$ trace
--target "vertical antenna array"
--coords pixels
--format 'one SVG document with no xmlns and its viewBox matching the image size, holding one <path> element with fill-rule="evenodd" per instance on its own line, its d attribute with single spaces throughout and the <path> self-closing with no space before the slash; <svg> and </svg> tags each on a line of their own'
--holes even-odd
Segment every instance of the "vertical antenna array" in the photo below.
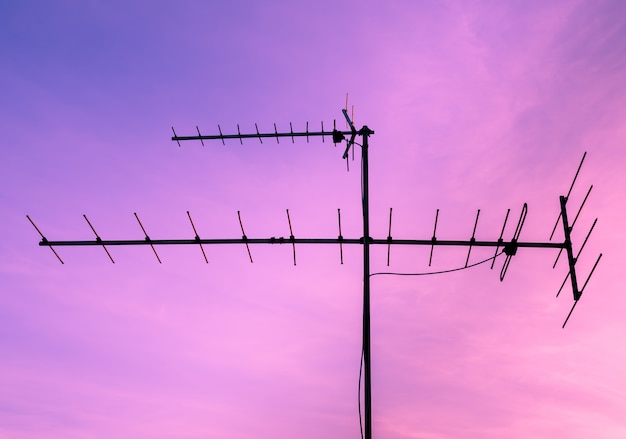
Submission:
<svg viewBox="0 0 626 439">
<path fill-rule="evenodd" d="M 365 125 L 358 131 L 354 125 L 354 106 L 351 118 L 348 114 L 348 97 L 346 93 L 346 106 L 342 111 L 346 124 L 346 130 L 337 130 L 335 121 L 331 132 L 326 130 L 322 121 L 320 131 L 310 131 L 308 121 L 304 131 L 293 131 L 293 123 L 289 122 L 289 131 L 279 132 L 275 123 L 273 132 L 261 132 L 257 124 L 253 133 L 243 133 L 237 123 L 237 134 L 223 134 L 220 124 L 216 126 L 219 134 L 210 135 L 202 134 L 198 126 L 194 127 L 198 135 L 178 136 L 172 126 L 173 140 L 180 146 L 183 141 L 198 141 L 205 147 L 205 141 L 218 140 L 225 145 L 227 140 L 237 140 L 242 144 L 245 139 L 256 139 L 262 144 L 264 139 L 290 138 L 294 144 L 296 137 L 305 137 L 308 144 L 311 137 L 321 137 L 324 143 L 326 135 L 336 144 L 346 141 L 346 148 L 342 156 L 347 162 L 351 148 L 353 156 L 356 137 L 361 136 L 362 194 L 363 233 L 361 237 L 347 238 L 342 234 L 341 209 L 337 209 L 339 236 L 329 238 L 295 238 L 293 230 L 290 211 L 286 209 L 290 237 L 248 238 L 244 229 L 241 212 L 237 211 L 238 221 L 242 234 L 241 238 L 201 238 L 189 211 L 186 212 L 193 231 L 193 237 L 180 239 L 151 239 L 137 214 L 134 215 L 144 235 L 144 239 L 126 240 L 105 240 L 100 237 L 85 214 L 84 218 L 95 235 L 95 240 L 72 241 L 68 240 L 48 240 L 27 214 L 27 218 L 41 237 L 40 246 L 48 247 L 60 262 L 65 263 L 54 248 L 68 246 L 102 246 L 111 262 L 115 262 L 107 247 L 125 245 L 149 245 L 159 264 L 163 262 L 154 247 L 165 245 L 199 245 L 205 264 L 209 262 L 204 246 L 233 244 L 246 246 L 249 261 L 253 263 L 250 246 L 264 244 L 291 244 L 294 265 L 296 265 L 296 244 L 318 245 L 339 244 L 340 264 L 344 262 L 343 245 L 359 245 L 363 250 L 363 302 L 362 347 L 364 418 L 362 436 L 371 439 L 372 435 L 370 321 L 370 256 L 370 245 L 387 245 L 387 265 L 390 265 L 391 247 L 395 245 L 430 246 L 428 265 L 432 264 L 435 246 L 451 246 L 468 248 L 463 268 L 468 268 L 477 264 L 469 265 L 473 247 L 495 247 L 494 257 L 490 258 L 492 270 L 499 255 L 505 254 L 499 280 L 503 281 L 512 259 L 520 248 L 550 248 L 559 250 L 553 269 L 564 249 L 568 260 L 568 272 L 557 294 L 557 298 L 570 278 L 574 303 L 563 325 L 567 323 L 582 295 L 601 258 L 600 254 L 581 288 L 579 288 L 576 270 L 577 261 L 597 222 L 597 217 L 575 257 L 572 242 L 572 231 L 593 186 L 588 191 L 571 224 L 568 220 L 567 203 L 586 156 L 581 160 L 567 195 L 559 198 L 560 212 L 550 237 L 550 242 L 523 242 L 519 240 L 529 207 L 524 202 L 515 231 L 509 240 L 503 239 L 510 211 L 506 212 L 503 225 L 497 240 L 480 241 L 475 238 L 481 210 L 477 210 L 471 237 L 467 240 L 442 240 L 437 238 L 437 228 L 440 211 L 436 209 L 432 239 L 394 239 L 391 232 L 393 207 L 389 211 L 389 224 L 387 237 L 378 239 L 370 236 L 369 225 L 369 179 L 368 158 L 369 138 L 375 133 Z M 552 242 L 560 221 L 562 225 L 565 239 L 561 242 Z"/>
</svg>

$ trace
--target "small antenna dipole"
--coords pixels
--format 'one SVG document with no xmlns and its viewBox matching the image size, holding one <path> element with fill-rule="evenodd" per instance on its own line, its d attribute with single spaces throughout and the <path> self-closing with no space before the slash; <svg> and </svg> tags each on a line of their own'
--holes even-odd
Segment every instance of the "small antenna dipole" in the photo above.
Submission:
<svg viewBox="0 0 626 439">
<path fill-rule="evenodd" d="M 348 106 L 348 99 L 349 95 L 350 94 L 346 93 L 346 97 L 345 110 L 347 111 L 349 107 Z M 348 121 L 346 121 L 346 128 L 349 128 Z"/>
<path fill-rule="evenodd" d="M 96 237 L 96 241 L 101 242 L 102 242 L 102 240 L 95 230 L 91 223 L 85 214 L 83 214 L 83 216 L 86 221 Z M 107 255 L 113 264 L 115 262 L 104 244 L 102 244 L 102 246 Z"/>
<path fill-rule="evenodd" d="M 346 128 L 352 128 L 352 125 L 356 123 L 355 121 L 354 112 L 354 105 L 351 105 L 351 107 L 350 120 L 346 121 Z M 346 93 L 346 100 L 345 109 L 346 119 L 347 117 L 348 109 L 350 108 L 348 104 L 348 93 Z"/>
<path fill-rule="evenodd" d="M 435 220 L 431 246 L 429 260 L 429 267 L 430 265 L 431 267 L 434 248 L 437 243 L 436 233 L 438 220 L 439 213 L 439 209 L 436 210 L 436 215 Z"/>
<path fill-rule="evenodd" d="M 253 263 L 253 259 L 252 258 L 251 253 L 248 242 L 248 239 L 245 233 L 244 228 L 242 223 L 240 211 L 237 211 L 238 218 L 240 226 L 242 233 L 242 239 L 245 244 L 249 257 L 251 263 Z"/>
<path fill-rule="evenodd" d="M 347 122 L 350 128 L 350 139 L 347 143 L 346 149 L 345 150 L 343 156 L 344 159 L 348 159 L 348 154 L 350 149 L 354 144 L 356 135 L 358 134 L 352 122 L 352 121 L 348 115 L 347 110 L 342 110 L 342 111 Z"/>
<path fill-rule="evenodd" d="M 578 176 L 581 169 L 586 156 L 586 151 L 585 151 L 576 172 L 569 189 L 566 196 L 564 197 L 566 201 L 568 200 Z M 558 226 L 559 222 L 561 218 L 561 212 L 559 212 L 559 216 L 558 216 L 549 239 L 551 240 Z"/>
<path fill-rule="evenodd" d="M 390 251 L 392 240 L 391 232 L 392 216 L 392 208 L 390 208 L 389 213 L 389 225 L 388 234 L 387 241 L 388 239 L 387 258 L 387 266 L 391 265 L 390 264 Z"/>
<path fill-rule="evenodd" d="M 511 209 L 509 208 L 507 211 L 500 235 L 498 239 L 498 244 L 504 243 L 503 242 L 503 236 L 508 218 Z M 493 269 L 495 262 L 496 257 L 498 254 L 498 250 L 499 252 L 500 245 L 497 245 L 496 248 L 490 269 Z"/>
<path fill-rule="evenodd" d="M 47 244 L 49 242 L 46 238 L 30 217 L 29 215 L 26 215 L 26 217 L 41 237 L 42 239 L 41 243 L 43 244 Z M 62 264 L 64 264 L 64 262 L 51 245 L 47 247 L 51 248 L 50 249 L 60 262 Z"/>
<path fill-rule="evenodd" d="M 146 231 L 137 214 L 138 213 L 134 213 L 134 215 L 142 230 L 145 236 L 145 240 L 150 246 L 159 263 L 161 264 L 162 262 L 151 240 Z"/>
<path fill-rule="evenodd" d="M 473 243 L 477 240 L 475 240 L 475 235 L 479 218 L 480 213 L 480 209 L 478 209 L 472 234 L 472 236 L 469 242 Z M 469 267 L 468 266 L 470 256 L 472 248 L 472 244 L 470 244 L 469 249 L 468 247 L 468 252 L 465 264 L 465 268 Z"/>
<path fill-rule="evenodd" d="M 517 226 L 512 239 L 511 242 L 505 245 L 504 250 L 506 257 L 501 270 L 500 277 L 500 281 L 503 281 L 508 269 L 511 259 L 516 253 L 519 246 L 518 240 L 522 230 L 528 210 L 527 204 L 524 203 Z"/>
<path fill-rule="evenodd" d="M 338 222 L 339 232 L 338 239 L 340 251 L 340 261 L 343 266 L 343 238 L 341 224 L 341 215 L 340 208 L 337 209 L 338 213 Z"/>
<path fill-rule="evenodd" d="M 191 224 L 193 230 L 195 235 L 195 239 L 198 243 L 205 261 L 208 265 L 208 260 L 199 236 L 192 219 L 189 211 L 187 211 L 187 215 Z"/>
<path fill-rule="evenodd" d="M 296 257 L 295 242 L 295 238 L 293 233 L 291 221 L 289 211 L 289 209 L 286 209 L 286 211 L 288 222 L 290 234 L 290 240 L 292 244 L 293 256 L 293 261 L 294 267 L 296 264 Z"/>
</svg>

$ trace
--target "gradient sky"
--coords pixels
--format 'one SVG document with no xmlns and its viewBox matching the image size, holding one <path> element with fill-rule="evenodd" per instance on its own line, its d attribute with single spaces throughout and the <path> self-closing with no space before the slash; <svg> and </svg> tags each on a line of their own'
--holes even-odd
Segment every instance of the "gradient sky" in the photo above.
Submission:
<svg viewBox="0 0 626 439">
<path fill-rule="evenodd" d="M 208 265 L 196 246 L 158 248 L 161 265 L 147 247 L 109 248 L 116 262 L 112 265 L 101 248 L 60 248 L 61 266 L 24 216 L 30 215 L 49 240 L 93 239 L 85 214 L 103 239 L 143 239 L 132 213 L 137 212 L 152 238 L 193 238 L 186 211 L 190 211 L 202 238 L 239 238 L 238 209 L 249 237 L 289 236 L 285 209 L 289 208 L 295 237 L 337 237 L 337 208 L 341 208 L 344 237 L 361 237 L 359 161 L 353 161 L 348 173 L 339 148 L 328 141 L 256 141 L 177 145 L 170 140 L 172 125 L 181 134 L 225 132 L 280 129 L 331 126 L 349 96 L 357 128 L 365 124 L 375 131 L 370 141 L 371 235 L 386 238 L 389 208 L 393 207 L 393 238 L 430 239 L 436 210 L 440 209 L 438 239 L 470 239 L 477 208 L 481 210 L 476 239 L 497 240 L 507 208 L 513 209 L 504 238 L 510 238 L 524 201 L 530 206 L 521 240 L 546 241 L 559 212 L 558 195 L 565 195 L 584 151 L 589 153 L 569 202 L 574 214 L 592 183 L 594 187 L 572 234 L 576 251 L 597 216 L 598 223 L 576 266 L 583 281 L 600 252 L 604 255 L 566 329 L 560 328 L 573 302 L 570 290 L 554 297 L 568 270 L 564 259 L 552 270 L 556 251 L 519 249 L 503 283 L 488 265 L 436 277 L 372 277 L 373 437 L 393 439 L 626 438 L 626 388 L 624 230 L 626 180 L 626 4 L 621 1 L 208 1 L 4 1 L 0 3 L 0 120 L 2 135 L 0 162 L 0 438 L 359 438 L 357 391 L 361 343 L 362 249 L 345 247 L 342 266 L 337 246 L 297 246 L 298 266 L 293 266 L 290 246 L 252 246 L 252 265 L 243 246 L 207 246 Z M 385 247 L 372 251 L 372 271 L 423 272 L 463 266 L 467 250 L 437 248 L 430 268 L 427 247 L 394 248 L 387 268 Z M 474 249 L 470 263 L 490 257 L 493 251 Z"/>
</svg>

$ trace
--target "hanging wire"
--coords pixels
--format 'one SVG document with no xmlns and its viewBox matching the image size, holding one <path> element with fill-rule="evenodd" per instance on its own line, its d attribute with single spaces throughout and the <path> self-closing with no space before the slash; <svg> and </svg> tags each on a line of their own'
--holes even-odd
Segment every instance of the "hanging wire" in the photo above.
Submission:
<svg viewBox="0 0 626 439">
<path fill-rule="evenodd" d="M 360 364 L 359 372 L 358 391 L 358 404 L 359 424 L 360 428 L 361 438 L 362 439 L 364 438 L 363 427 L 362 417 L 361 404 L 361 387 L 362 375 L 364 359 L 364 348 L 362 345 Z"/>
<path fill-rule="evenodd" d="M 495 259 L 504 253 L 503 250 L 494 256 L 476 263 L 469 265 L 452 269 L 431 272 L 411 273 L 385 272 L 371 273 L 370 276 L 381 275 L 411 276 L 417 276 L 432 275 L 443 274 L 468 269 L 490 261 Z"/>
</svg>

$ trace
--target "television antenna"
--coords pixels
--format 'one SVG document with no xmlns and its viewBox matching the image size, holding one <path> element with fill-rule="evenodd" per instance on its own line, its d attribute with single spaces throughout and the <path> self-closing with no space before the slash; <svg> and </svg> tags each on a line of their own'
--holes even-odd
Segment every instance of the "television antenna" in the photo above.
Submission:
<svg viewBox="0 0 626 439">
<path fill-rule="evenodd" d="M 574 302 L 562 326 L 564 328 L 569 320 L 602 256 L 601 252 L 580 289 L 576 269 L 578 259 L 596 224 L 596 218 L 575 257 L 571 234 L 574 226 L 593 187 L 591 185 L 571 224 L 568 215 L 568 201 L 586 156 L 586 152 L 582 158 L 567 194 L 559 197 L 559 214 L 548 242 L 527 242 L 519 240 L 529 207 L 524 203 L 512 239 L 504 240 L 504 233 L 511 209 L 507 211 L 501 231 L 497 240 L 483 241 L 476 240 L 475 234 L 480 214 L 478 209 L 470 240 L 442 240 L 436 237 L 439 212 L 437 208 L 432 239 L 394 239 L 391 234 L 392 212 L 390 208 L 388 236 L 384 238 L 375 238 L 370 235 L 369 220 L 369 179 L 368 160 L 369 139 L 375 132 L 365 125 L 357 130 L 347 110 L 347 98 L 346 94 L 346 108 L 342 110 L 348 130 L 338 130 L 334 121 L 332 131 L 326 130 L 322 122 L 320 131 L 310 131 L 308 121 L 305 131 L 294 131 L 291 122 L 289 131 L 278 131 L 274 123 L 274 131 L 261 133 L 255 123 L 255 133 L 242 133 L 238 124 L 236 134 L 224 134 L 218 124 L 218 134 L 204 135 L 196 125 L 197 135 L 178 136 L 172 126 L 173 140 L 180 146 L 183 141 L 200 141 L 204 146 L 204 141 L 219 140 L 225 145 L 225 141 L 232 140 L 256 139 L 263 143 L 263 139 L 275 139 L 278 144 L 285 137 L 295 143 L 295 138 L 306 137 L 307 143 L 311 137 L 331 138 L 334 144 L 345 142 L 346 146 L 342 158 L 348 160 L 350 149 L 354 154 L 355 145 L 361 147 L 362 183 L 362 237 L 349 238 L 342 236 L 340 208 L 338 214 L 339 236 L 330 238 L 296 238 L 293 233 L 290 214 L 286 211 L 290 232 L 289 238 L 249 238 L 245 232 L 240 212 L 237 212 L 242 238 L 200 238 L 190 213 L 186 212 L 194 234 L 194 238 L 172 239 L 151 239 L 136 212 L 134 215 L 144 235 L 144 239 L 126 240 L 105 240 L 100 237 L 85 214 L 84 218 L 96 237 L 92 240 L 48 240 L 27 214 L 27 218 L 41 237 L 40 246 L 48 247 L 60 262 L 64 263 L 55 248 L 69 246 L 101 246 L 112 263 L 116 263 L 106 247 L 123 246 L 150 246 L 158 262 L 162 263 L 155 246 L 172 245 L 196 245 L 200 247 L 204 260 L 209 263 L 203 245 L 245 244 L 251 264 L 253 260 L 250 245 L 267 244 L 291 244 L 294 266 L 296 263 L 296 244 L 334 244 L 339 246 L 341 263 L 343 264 L 343 245 L 360 245 L 363 250 L 363 305 L 362 338 L 363 396 L 364 403 L 361 433 L 365 439 L 372 439 L 370 308 L 370 280 L 372 276 L 398 273 L 370 273 L 370 246 L 375 245 L 387 245 L 387 265 L 389 265 L 391 245 L 414 246 L 430 246 L 429 267 L 432 262 L 434 247 L 441 246 L 466 247 L 468 251 L 464 269 L 478 264 L 468 265 L 472 249 L 476 247 L 488 247 L 495 248 L 494 256 L 480 263 L 491 261 L 492 270 L 497 257 L 504 254 L 505 259 L 500 272 L 500 281 L 504 280 L 513 256 L 522 248 L 545 248 L 560 249 L 553 267 L 554 269 L 564 249 L 568 260 L 568 272 L 557 294 L 558 298 L 569 278 Z M 551 241 L 561 222 L 565 240 L 561 242 Z M 359 394 L 359 414 L 361 415 L 360 398 Z M 356 142 L 357 135 L 361 140 L 360 144 Z"/>
</svg>

